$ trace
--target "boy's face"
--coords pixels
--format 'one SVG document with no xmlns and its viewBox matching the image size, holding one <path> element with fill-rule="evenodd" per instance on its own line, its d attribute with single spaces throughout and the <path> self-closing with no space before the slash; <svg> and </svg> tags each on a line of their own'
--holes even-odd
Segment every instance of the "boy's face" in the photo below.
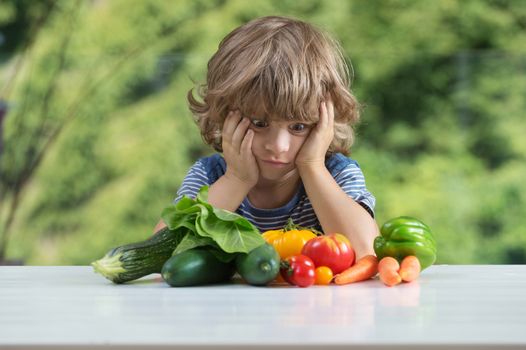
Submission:
<svg viewBox="0 0 526 350">
<path fill-rule="evenodd" d="M 314 124 L 297 121 L 284 120 L 260 119 L 252 117 L 250 127 L 254 132 L 254 138 L 252 144 L 252 151 L 257 162 L 260 172 L 260 177 L 269 180 L 278 180 L 295 169 L 295 158 L 309 134 Z"/>
</svg>

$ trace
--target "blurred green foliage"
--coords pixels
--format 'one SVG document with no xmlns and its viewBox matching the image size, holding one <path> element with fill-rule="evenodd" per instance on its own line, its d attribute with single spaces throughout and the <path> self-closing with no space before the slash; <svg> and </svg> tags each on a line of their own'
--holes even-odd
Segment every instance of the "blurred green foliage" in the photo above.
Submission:
<svg viewBox="0 0 526 350">
<path fill-rule="evenodd" d="M 256 16 L 285 15 L 307 20 L 329 31 L 341 42 L 354 70 L 353 90 L 365 107 L 352 155 L 365 172 L 368 188 L 377 196 L 377 223 L 399 215 L 414 215 L 430 225 L 438 239 L 438 263 L 526 263 L 526 185 L 522 178 L 526 172 L 526 119 L 523 114 L 526 109 L 526 2 L 507 0 L 454 0 L 432 1 L 408 0 L 342 1 L 311 0 L 195 1 L 118 0 L 106 1 L 4 1 L 0 2 L 0 31 L 2 38 L 0 61 L 0 92 L 10 107 L 3 126 L 3 149 L 0 159 L 0 247 L 9 259 L 21 259 L 27 264 L 88 264 L 116 245 L 143 239 L 150 235 L 163 207 L 170 203 L 188 168 L 200 156 L 213 153 L 203 143 L 187 109 L 186 92 L 205 77 L 206 63 L 226 33 Z"/>
</svg>

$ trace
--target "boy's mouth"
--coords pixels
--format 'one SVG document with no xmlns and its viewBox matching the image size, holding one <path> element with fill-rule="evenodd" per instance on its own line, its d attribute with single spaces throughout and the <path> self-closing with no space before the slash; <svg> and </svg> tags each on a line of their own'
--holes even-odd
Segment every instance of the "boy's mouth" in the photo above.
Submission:
<svg viewBox="0 0 526 350">
<path fill-rule="evenodd" d="M 274 161 L 270 160 L 261 160 L 265 163 L 275 167 L 283 167 L 287 165 L 289 164 L 285 162 Z"/>
</svg>

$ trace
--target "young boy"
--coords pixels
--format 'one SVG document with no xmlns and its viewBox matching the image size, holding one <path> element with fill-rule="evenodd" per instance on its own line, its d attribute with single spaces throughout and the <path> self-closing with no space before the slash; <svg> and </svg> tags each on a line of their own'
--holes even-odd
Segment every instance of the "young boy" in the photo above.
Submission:
<svg viewBox="0 0 526 350">
<path fill-rule="evenodd" d="M 339 46 L 333 39 L 311 25 L 301 21 L 282 17 L 263 17 L 252 21 L 236 29 L 224 38 L 208 64 L 207 83 L 200 86 L 199 93 L 202 103 L 194 98 L 193 89 L 188 92 L 189 104 L 205 142 L 224 155 L 217 154 L 199 159 L 190 169 L 177 193 L 176 202 L 184 195 L 194 198 L 201 186 L 210 185 L 208 198 L 211 205 L 241 214 L 262 231 L 282 228 L 290 218 L 301 226 L 314 227 L 326 233 L 342 233 L 348 237 L 359 258 L 367 254 L 374 254 L 372 243 L 379 230 L 374 219 L 375 198 L 366 189 L 363 175 L 357 163 L 347 157 L 354 136 L 353 127 L 359 119 L 358 102 L 349 90 L 349 73 Z M 154 230 L 161 229 L 165 225 L 161 220 Z"/>
</svg>

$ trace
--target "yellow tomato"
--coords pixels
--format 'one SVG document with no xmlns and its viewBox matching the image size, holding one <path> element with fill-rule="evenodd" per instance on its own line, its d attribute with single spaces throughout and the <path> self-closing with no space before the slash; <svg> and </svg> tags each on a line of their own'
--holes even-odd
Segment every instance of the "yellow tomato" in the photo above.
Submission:
<svg viewBox="0 0 526 350">
<path fill-rule="evenodd" d="M 263 238 L 274 247 L 279 254 L 281 259 L 284 259 L 288 257 L 301 254 L 302 249 L 305 243 L 311 239 L 316 237 L 316 234 L 310 230 L 301 228 L 294 225 L 289 219 L 289 223 L 284 229 L 267 231 L 262 234 Z"/>
<path fill-rule="evenodd" d="M 320 266 L 315 269 L 315 284 L 318 285 L 326 285 L 330 284 L 333 278 L 333 273 L 331 269 L 329 267 L 325 266 Z"/>
</svg>

